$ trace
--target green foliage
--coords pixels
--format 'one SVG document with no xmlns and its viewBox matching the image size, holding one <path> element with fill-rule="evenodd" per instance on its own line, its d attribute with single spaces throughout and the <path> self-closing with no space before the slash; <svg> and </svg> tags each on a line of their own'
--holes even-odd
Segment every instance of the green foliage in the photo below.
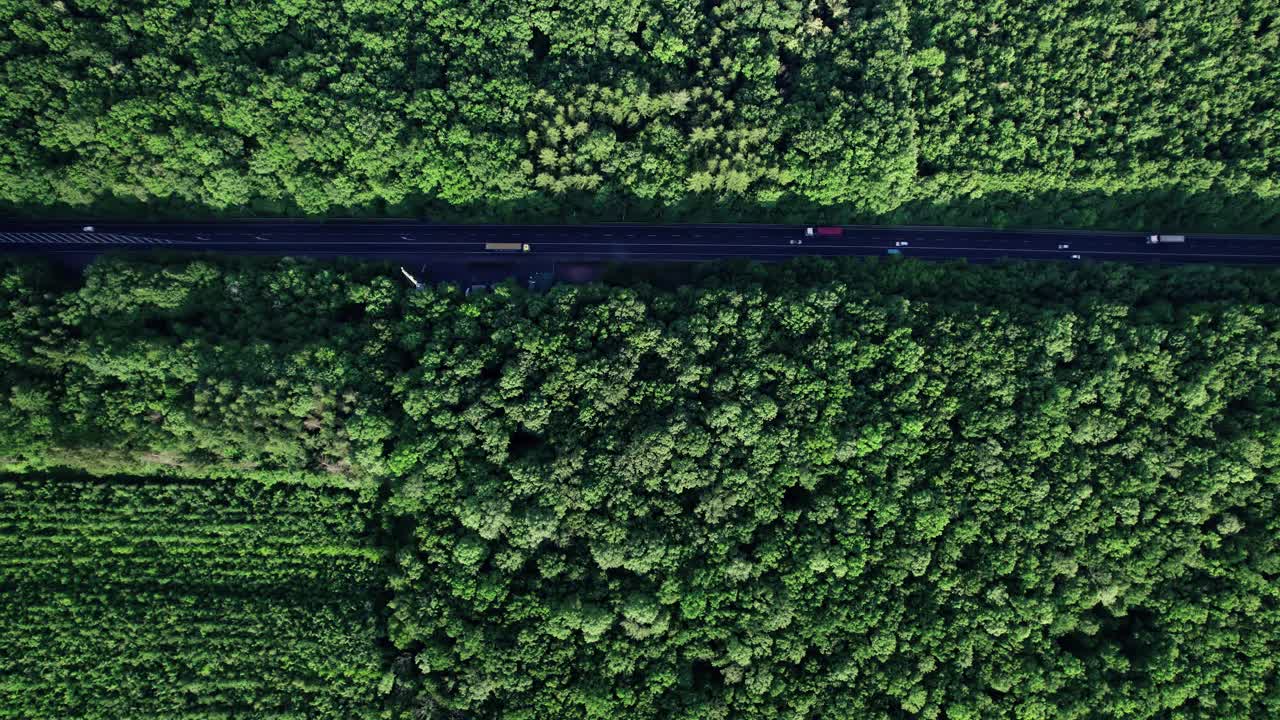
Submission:
<svg viewBox="0 0 1280 720">
<path fill-rule="evenodd" d="M 153 472 L 205 476 L 262 469 L 261 479 L 274 480 L 287 470 L 291 480 L 373 488 L 371 474 L 381 470 L 382 443 L 390 433 L 383 406 L 389 321 L 399 290 L 383 273 L 291 263 L 265 274 L 248 263 L 129 261 L 108 259 L 90 268 L 83 287 L 57 298 L 55 314 L 29 303 L 30 290 L 16 280 L 4 289 L 13 324 L 24 323 L 14 335 L 17 367 L 56 368 L 56 375 L 40 383 L 14 383 L 7 421 L 57 435 L 56 451 L 32 444 L 29 451 L 13 453 L 31 465 L 64 465 L 101 472 Z M 54 412 L 59 422 L 47 432 L 43 416 Z"/>
<path fill-rule="evenodd" d="M 1273 3 L 1245 0 L 1149 2 L 1069 0 L 1019 5 L 961 0 L 791 0 L 765 5 L 739 0 L 693 3 L 652 0 L 332 2 L 328 0 L 221 2 L 160 0 L 31 3 L 0 2 L 0 125 L 0 201 L 28 212 L 117 211 L 175 214 L 422 214 L 434 217 L 764 220 L 786 218 L 1095 225 L 1276 228 L 1280 138 L 1272 110 L 1280 93 L 1280 18 Z"/>
<path fill-rule="evenodd" d="M 5 370 L 0 385 L 0 464 L 12 464 L 20 453 L 39 454 L 47 450 L 58 420 L 55 415 L 52 389 L 55 382 L 50 367 L 36 349 L 56 339 L 58 331 L 53 309 L 56 298 L 55 287 L 47 267 L 36 264 L 20 264 L 6 260 L 0 261 L 0 364 Z"/>
<path fill-rule="evenodd" d="M 0 321 L 12 330 L 2 369 L 27 373 L 47 401 L 5 404 L 3 429 L 38 414 L 59 419 L 28 440 L 9 430 L 13 465 L 90 469 L 148 458 L 180 477 L 240 476 L 236 482 L 15 477 L 0 484 L 0 584 L 4 584 L 0 705 L 9 715 L 152 714 L 550 718 L 1171 718 L 1268 717 L 1280 712 L 1280 274 L 1268 269 L 1051 264 L 961 265 L 850 261 L 694 268 L 676 288 L 639 280 L 527 293 L 511 283 L 474 297 L 446 285 L 407 293 L 380 281 L 379 269 L 290 262 L 252 265 L 203 261 L 115 260 L 93 267 L 81 288 L 62 288 L 22 266 L 7 271 Z M 346 435 L 312 434 L 313 383 L 357 397 L 332 411 Z M 342 441 L 351 444 L 352 476 L 316 470 Z M 222 382 L 253 398 L 245 409 L 209 390 Z"/>
<path fill-rule="evenodd" d="M 402 552 L 390 638 L 401 647 L 425 646 L 418 664 L 433 706 L 482 717 L 789 718 L 813 717 L 1257 717 L 1276 711 L 1280 606 L 1271 548 L 1277 537 L 1280 359 L 1276 274 L 1227 270 L 1028 267 L 998 268 L 812 263 L 748 277 L 712 273 L 695 289 L 560 287 L 544 298 L 502 293 L 468 302 L 449 290 L 412 295 L 400 336 L 419 365 L 395 381 L 410 424 L 398 451 L 415 459 L 394 481 L 393 510 L 414 519 L 416 554 Z"/>
<path fill-rule="evenodd" d="M 382 656 L 376 644 L 376 618 L 368 591 L 378 580 L 380 553 L 368 543 L 369 507 L 345 495 L 301 489 L 260 490 L 250 485 L 150 484 L 121 478 L 87 483 L 65 478 L 0 479 L 0 620 L 0 718 L 239 717 L 381 717 Z"/>
</svg>

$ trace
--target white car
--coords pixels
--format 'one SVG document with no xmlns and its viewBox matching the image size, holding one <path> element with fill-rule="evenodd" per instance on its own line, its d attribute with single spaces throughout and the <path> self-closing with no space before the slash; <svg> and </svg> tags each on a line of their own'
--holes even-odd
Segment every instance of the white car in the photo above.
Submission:
<svg viewBox="0 0 1280 720">
<path fill-rule="evenodd" d="M 909 246 L 909 242 L 907 241 L 896 241 L 895 244 L 896 247 L 905 247 Z"/>
<path fill-rule="evenodd" d="M 87 225 L 82 227 L 82 232 L 89 233 L 95 232 L 95 227 L 91 225 Z"/>
<path fill-rule="evenodd" d="M 789 239 L 789 244 L 794 245 L 802 245 L 804 240 L 800 239 L 791 239 L 790 241 Z"/>
<path fill-rule="evenodd" d="M 1075 260 L 1079 260 L 1081 259 L 1081 255 L 1077 254 L 1071 254 L 1071 259 Z"/>
<path fill-rule="evenodd" d="M 1065 250 L 1069 249 L 1070 246 L 1067 244 L 1058 244 L 1057 247 L 1058 250 Z"/>
</svg>

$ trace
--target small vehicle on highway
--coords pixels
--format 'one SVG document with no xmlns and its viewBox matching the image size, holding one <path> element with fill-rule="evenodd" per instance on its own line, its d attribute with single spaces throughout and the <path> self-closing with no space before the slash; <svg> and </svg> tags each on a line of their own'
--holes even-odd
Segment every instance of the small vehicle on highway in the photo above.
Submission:
<svg viewBox="0 0 1280 720">
<path fill-rule="evenodd" d="M 1075 260 L 1079 260 L 1081 259 L 1081 255 L 1077 254 L 1071 254 L 1071 259 Z"/>
<path fill-rule="evenodd" d="M 82 227 L 82 232 L 89 233 L 95 232 L 95 227 L 91 225 L 87 225 Z"/>
<path fill-rule="evenodd" d="M 909 242 L 907 241 L 896 241 L 895 243 L 895 247 L 907 247 L 909 246 Z"/>
<path fill-rule="evenodd" d="M 893 255 L 901 255 L 901 250 L 894 248 L 890 248 L 886 250 L 886 254 Z"/>
<path fill-rule="evenodd" d="M 794 238 L 789 240 L 789 244 L 792 245 L 802 245 L 803 243 L 803 239 L 796 239 Z"/>
<path fill-rule="evenodd" d="M 1070 248 L 1069 244 L 1058 244 L 1057 247 L 1058 250 L 1066 250 Z"/>
<path fill-rule="evenodd" d="M 532 249 L 528 243 L 500 242 L 485 242 L 485 251 L 506 252 L 528 252 Z"/>
</svg>

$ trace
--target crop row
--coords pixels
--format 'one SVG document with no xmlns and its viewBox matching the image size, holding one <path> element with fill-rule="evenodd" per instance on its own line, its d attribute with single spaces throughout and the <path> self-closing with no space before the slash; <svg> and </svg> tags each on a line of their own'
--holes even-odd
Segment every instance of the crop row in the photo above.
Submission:
<svg viewBox="0 0 1280 720">
<path fill-rule="evenodd" d="M 113 479 L 88 481 L 53 478 L 0 479 L 0 620 L 0 718 L 279 717 L 367 717 L 378 709 L 378 685 L 383 672 L 376 608 L 368 589 L 377 586 L 381 556 L 369 539 L 369 506 L 347 491 L 286 486 L 267 488 L 231 483 L 160 483 Z"/>
<path fill-rule="evenodd" d="M 312 601 L 296 597 L 280 598 L 162 593 L 48 593 L 27 587 L 0 597 L 0 646 L 0 718 L 243 716 L 295 715 L 299 717 L 361 717 L 373 706 L 381 670 L 372 604 L 359 597 Z"/>
</svg>

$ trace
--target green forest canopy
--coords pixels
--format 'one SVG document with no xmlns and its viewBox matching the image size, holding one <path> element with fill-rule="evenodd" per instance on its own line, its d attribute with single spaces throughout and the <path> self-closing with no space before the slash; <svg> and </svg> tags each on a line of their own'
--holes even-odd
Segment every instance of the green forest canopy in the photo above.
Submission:
<svg viewBox="0 0 1280 720">
<path fill-rule="evenodd" d="M 1280 6 L 1271 0 L 1062 0 L 1016 4 L 990 0 L 790 0 L 774 3 L 728 0 L 400 1 L 0 0 L 0 202 L 22 213 L 426 215 L 459 219 L 853 220 L 1280 231 Z"/>
<path fill-rule="evenodd" d="M 639 283 L 558 287 L 537 295 L 510 284 L 470 298 L 450 285 L 410 292 L 377 265 L 113 257 L 72 282 L 37 264 L 0 263 L 0 607 L 0 717 L 171 717 L 684 718 L 1254 718 L 1280 715 L 1280 274 L 1264 269 L 1047 264 L 975 266 L 851 260 L 708 268 L 693 286 L 669 288 Z"/>
</svg>

